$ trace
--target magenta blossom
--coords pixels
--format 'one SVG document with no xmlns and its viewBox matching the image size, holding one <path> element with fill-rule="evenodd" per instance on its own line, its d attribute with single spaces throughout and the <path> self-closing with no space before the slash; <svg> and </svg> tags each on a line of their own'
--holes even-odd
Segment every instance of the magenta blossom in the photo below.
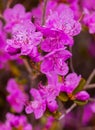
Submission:
<svg viewBox="0 0 95 130">
<path fill-rule="evenodd" d="M 84 101 L 89 99 L 90 98 L 89 94 L 85 91 L 82 91 L 78 92 L 75 96 L 75 97 L 77 100 L 81 100 Z"/>
<path fill-rule="evenodd" d="M 7 97 L 7 100 L 11 106 L 13 110 L 14 110 L 19 113 L 20 112 L 22 111 L 25 103 L 28 99 L 28 97 L 24 92 L 24 91 L 21 87 L 21 85 L 17 84 L 15 80 L 14 79 L 10 79 L 8 82 L 7 86 L 7 90 L 9 94 Z"/>
<path fill-rule="evenodd" d="M 81 79 L 81 76 L 77 76 L 77 74 L 75 73 L 71 73 L 67 75 L 63 84 L 64 84 L 61 89 L 63 89 L 61 90 L 68 93 L 72 93 L 74 90 L 78 85 Z"/>
<path fill-rule="evenodd" d="M 41 25 L 42 21 L 42 16 L 43 12 L 42 9 L 44 5 L 43 1 L 42 3 L 40 3 L 37 7 L 32 9 L 31 13 L 34 20 L 34 23 L 37 25 Z M 50 14 L 50 10 L 55 10 L 56 6 L 57 6 L 57 2 L 55 1 L 51 1 L 51 0 L 47 2 L 46 13 L 46 17 Z"/>
<path fill-rule="evenodd" d="M 34 112 L 35 118 L 38 119 L 42 117 L 46 109 L 46 105 L 44 100 L 42 98 L 38 90 L 34 89 L 33 90 L 32 88 L 30 92 L 34 99 L 34 100 L 29 103 L 26 107 L 25 110 L 27 114 L 29 114 L 33 112 Z"/>
<path fill-rule="evenodd" d="M 28 130 L 32 130 L 32 125 L 28 123 L 27 119 L 25 115 L 18 116 L 10 113 L 7 113 L 6 115 L 6 119 L 5 123 L 1 123 L 0 126 L 0 130 L 10 130 L 17 129 Z"/>
<path fill-rule="evenodd" d="M 87 125 L 89 121 L 90 122 L 92 118 L 93 120 L 93 116 L 95 113 L 95 103 L 93 102 L 92 102 L 88 103 L 88 104 L 84 106 L 83 117 L 82 116 L 82 121 L 84 125 Z"/>
<path fill-rule="evenodd" d="M 60 8 L 62 7 L 57 7 L 59 8 L 55 11 L 51 11 L 49 16 L 47 17 L 45 27 L 50 28 L 53 30 L 58 30 L 59 31 L 60 30 L 71 36 L 74 36 L 79 34 L 81 30 L 81 26 L 79 22 L 74 19 L 74 15 L 72 10 L 68 7 L 65 7 L 63 11 L 63 9 Z"/>
<path fill-rule="evenodd" d="M 31 20 L 31 13 L 30 12 L 26 13 L 25 10 L 24 6 L 20 4 L 16 4 L 13 8 L 9 8 L 4 11 L 4 14 L 3 14 L 6 21 L 5 29 L 8 31 L 10 31 L 14 26 L 15 25 L 21 23 L 26 20 Z"/>
<path fill-rule="evenodd" d="M 2 22 L 0 20 L 0 62 L 1 60 L 0 65 L 0 69 L 4 68 L 4 67 L 7 68 L 8 66 L 8 60 L 10 60 L 10 56 L 4 51 L 6 43 L 6 34 L 4 30 Z M 5 66 L 6 66 L 7 67 L 5 67 Z"/>
<path fill-rule="evenodd" d="M 58 105 L 56 99 L 56 98 L 59 94 L 60 90 L 60 85 L 57 84 L 56 86 L 52 84 L 50 84 L 46 86 L 42 86 L 42 84 L 39 89 L 39 91 L 41 95 L 41 96 L 45 101 L 49 110 L 52 112 L 56 111 L 58 109 Z"/>
<path fill-rule="evenodd" d="M 81 0 L 81 7 L 88 9 L 90 11 L 94 11 L 95 9 L 95 0 Z"/>
<path fill-rule="evenodd" d="M 71 57 L 71 53 L 68 51 L 62 48 L 61 49 L 57 49 L 50 53 L 46 55 L 43 59 L 43 61 L 41 65 L 41 71 L 44 73 L 48 73 L 49 71 L 49 73 L 53 72 L 60 75 L 66 75 L 67 74 L 69 69 L 68 68 L 67 62 L 66 64 L 65 62 L 66 60 Z"/>
<path fill-rule="evenodd" d="M 70 98 L 75 100 L 75 99 L 79 100 L 84 101 L 88 100 L 90 96 L 89 95 L 86 91 L 82 91 L 78 92 L 74 95 L 73 96 L 73 92 L 77 87 L 78 86 L 81 79 L 81 76 L 77 76 L 77 74 L 75 73 L 70 73 L 72 74 L 68 74 L 65 79 L 63 85 L 61 87 L 61 91 L 66 92 L 69 97 L 70 95 Z"/>
<path fill-rule="evenodd" d="M 68 36 L 68 35 L 61 31 L 60 32 L 55 30 L 52 30 L 48 28 L 42 28 L 40 31 L 43 33 L 44 39 L 41 43 L 41 49 L 46 52 L 49 52 L 54 50 L 55 49 L 64 48 L 64 46 L 68 45 L 72 46 L 73 45 L 73 41 L 72 37 Z"/>
<path fill-rule="evenodd" d="M 16 24 L 12 30 L 12 38 L 7 40 L 7 43 L 6 50 L 9 54 L 13 54 L 26 55 L 30 55 L 34 57 L 34 56 L 38 55 L 36 46 L 39 45 L 41 40 L 42 36 L 41 32 L 36 32 L 36 28 L 32 22 L 30 21 L 26 21 L 24 22 L 22 23 L 24 24 Z"/>
<path fill-rule="evenodd" d="M 89 33 L 94 34 L 95 32 L 95 12 L 94 10 L 91 14 L 87 9 L 83 20 L 83 21 L 85 25 L 89 28 Z"/>
</svg>

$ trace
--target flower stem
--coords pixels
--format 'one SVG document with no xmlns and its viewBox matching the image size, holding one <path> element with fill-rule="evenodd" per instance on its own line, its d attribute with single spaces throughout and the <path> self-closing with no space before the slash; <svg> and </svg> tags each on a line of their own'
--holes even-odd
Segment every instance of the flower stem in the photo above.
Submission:
<svg viewBox="0 0 95 130">
<path fill-rule="evenodd" d="M 75 72 L 73 65 L 73 60 L 71 56 L 70 61 L 70 68 L 72 72 Z M 69 47 L 70 52 L 72 53 L 72 47 Z"/>
<path fill-rule="evenodd" d="M 45 19 L 46 11 L 47 1 L 49 0 L 44 0 L 43 10 L 42 19 L 42 25 L 46 24 L 45 23 Z"/>
<path fill-rule="evenodd" d="M 63 118 L 74 109 L 77 105 L 75 102 L 71 107 L 67 109 L 65 113 L 61 115 L 62 116 L 58 119 L 61 120 Z"/>
<path fill-rule="evenodd" d="M 25 59 L 23 59 L 24 64 L 26 68 L 30 75 L 32 74 L 32 70 L 27 60 Z"/>
<path fill-rule="evenodd" d="M 94 69 L 88 78 L 86 84 L 85 83 L 84 89 L 88 89 L 89 88 L 89 84 L 95 75 L 95 69 Z M 90 85 L 90 87 L 91 87 L 91 86 Z"/>
<path fill-rule="evenodd" d="M 13 1 L 14 0 L 8 0 L 6 7 L 7 8 L 9 8 L 11 4 Z"/>
<path fill-rule="evenodd" d="M 91 102 L 95 102 L 95 98 L 90 98 L 89 101 Z"/>
<path fill-rule="evenodd" d="M 95 84 L 91 84 L 87 85 L 88 86 L 84 89 L 91 89 L 95 88 Z"/>
</svg>

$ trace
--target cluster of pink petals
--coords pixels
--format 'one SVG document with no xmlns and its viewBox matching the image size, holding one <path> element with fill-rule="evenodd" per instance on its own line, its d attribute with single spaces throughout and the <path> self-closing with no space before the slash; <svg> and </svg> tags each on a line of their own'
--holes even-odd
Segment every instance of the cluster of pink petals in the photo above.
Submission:
<svg viewBox="0 0 95 130">
<path fill-rule="evenodd" d="M 35 57 L 37 54 L 37 48 L 36 48 L 39 44 L 42 38 L 42 36 L 41 32 L 36 32 L 36 28 L 32 22 L 27 20 L 28 21 L 23 22 L 23 25 L 22 23 L 18 24 L 15 25 L 12 30 L 12 38 L 7 40 L 6 52 L 7 50 L 9 54 L 14 54 L 27 55 L 31 55 Z"/>
<path fill-rule="evenodd" d="M 42 42 L 41 43 L 41 49 L 46 52 L 50 52 L 56 49 L 63 48 L 65 48 L 63 47 L 69 45 L 72 46 L 73 44 L 73 38 L 70 36 L 69 36 L 63 32 L 61 31 L 52 30 L 48 28 L 41 28 L 41 30 L 40 30 L 43 34 L 44 38 Z"/>
<path fill-rule="evenodd" d="M 26 20 L 30 20 L 31 18 L 31 13 L 30 12 L 26 12 L 24 6 L 20 4 L 16 4 L 13 8 L 8 8 L 5 10 L 3 15 L 5 19 L 6 23 L 5 27 L 6 31 L 11 31 L 12 28 L 17 24 L 21 23 Z"/>
<path fill-rule="evenodd" d="M 0 49 L 1 47 L 0 52 L 0 61 L 1 61 L 0 65 L 0 69 L 1 69 L 6 66 L 7 67 L 8 66 L 7 63 L 10 58 L 10 56 L 5 52 L 6 38 L 6 34 L 5 34 L 2 22 L 0 20 Z"/>
<path fill-rule="evenodd" d="M 23 110 L 25 103 L 28 99 L 28 95 L 24 93 L 23 89 L 19 88 L 22 87 L 18 84 L 17 83 L 15 80 L 16 79 L 10 79 L 8 82 L 7 87 L 8 88 L 6 88 L 9 94 L 8 93 L 7 100 L 11 106 L 14 111 L 19 113 Z"/>
<path fill-rule="evenodd" d="M 63 5 L 63 10 L 62 12 L 62 7 L 58 6 L 60 7 L 55 11 L 51 11 L 49 16 L 47 17 L 45 27 L 50 28 L 52 29 L 50 30 L 56 30 L 60 31 L 60 30 L 71 36 L 74 36 L 79 34 L 81 30 L 81 24 L 77 21 L 74 19 L 74 15 L 72 10 L 68 7 L 66 6 L 65 8 Z"/>
<path fill-rule="evenodd" d="M 10 130 L 17 129 L 28 130 L 32 130 L 32 125 L 28 123 L 27 119 L 25 115 L 18 116 L 10 113 L 7 113 L 6 115 L 6 119 L 5 123 L 0 123 L 0 130 Z"/>
<path fill-rule="evenodd" d="M 95 32 L 95 28 L 94 30 L 95 26 L 95 1 L 93 0 L 86 0 L 88 1 L 84 0 L 83 1 L 81 0 L 81 5 L 83 9 L 84 15 L 83 19 L 83 23 L 88 27 L 89 31 L 89 33 L 94 34 Z"/>
<path fill-rule="evenodd" d="M 81 76 L 77 76 L 77 74 L 75 73 L 71 73 L 67 75 L 63 84 L 62 89 L 63 91 L 68 93 L 72 93 L 74 90 L 78 85 L 81 79 Z"/>
<path fill-rule="evenodd" d="M 41 70 L 42 72 L 47 74 L 48 73 L 54 72 L 55 73 L 61 75 L 66 75 L 67 74 L 69 69 L 67 63 L 65 61 L 69 58 L 71 57 L 71 53 L 63 48 L 59 49 L 56 49 L 50 53 L 45 56 L 44 55 L 43 61 L 41 65 Z"/>
<path fill-rule="evenodd" d="M 85 16 L 83 20 L 84 24 L 89 28 L 89 32 L 92 34 L 95 33 L 95 12 L 94 10 L 91 14 L 88 10 L 84 9 L 86 10 L 85 13 L 86 11 Z"/>
<path fill-rule="evenodd" d="M 34 20 L 35 25 L 41 25 L 42 21 L 42 17 L 43 11 L 42 12 L 43 4 L 45 3 L 41 2 L 43 3 L 40 3 L 37 7 L 32 9 L 31 12 L 32 16 Z M 56 1 L 54 1 L 48 0 L 46 10 L 46 15 L 47 17 L 50 13 L 50 10 L 56 10 L 54 9 L 58 6 Z"/>
<path fill-rule="evenodd" d="M 90 11 L 94 11 L 95 9 L 95 1 L 93 0 L 81 0 L 81 4 L 82 8 L 85 8 L 89 10 Z"/>
<path fill-rule="evenodd" d="M 30 113 L 34 112 L 35 118 L 37 119 L 41 118 L 46 110 L 47 108 L 50 112 L 54 112 L 58 109 L 58 105 L 56 99 L 56 98 L 59 94 L 60 90 L 60 85 L 58 84 L 56 84 L 56 77 L 54 77 L 54 81 L 50 81 L 49 79 L 49 83 L 52 83 L 47 85 L 48 86 L 44 86 L 40 84 L 38 91 L 37 89 L 33 89 L 33 87 L 30 91 L 30 94 L 33 96 L 34 100 L 32 101 L 27 105 L 25 111 L 26 109 L 26 113 L 30 114 Z"/>
<path fill-rule="evenodd" d="M 42 97 L 45 101 L 45 102 L 47 105 L 48 109 L 52 112 L 56 111 L 58 109 L 58 105 L 56 99 L 56 98 L 59 94 L 60 90 L 60 86 L 58 85 L 55 86 L 51 84 L 50 84 L 46 86 L 42 86 L 41 84 L 39 91 L 40 92 Z"/>
<path fill-rule="evenodd" d="M 88 103 L 87 105 L 85 105 L 83 113 L 82 121 L 84 125 L 88 124 L 91 120 L 92 118 L 93 120 L 93 116 L 95 113 L 95 103 L 93 102 Z"/>
<path fill-rule="evenodd" d="M 81 32 L 81 25 L 77 18 L 79 14 L 75 14 L 74 11 L 79 9 L 78 6 L 78 0 L 70 0 L 66 1 L 71 4 L 69 6 L 65 4 L 56 3 L 59 1 L 49 1 L 47 5 L 46 16 L 45 24 L 41 25 L 42 12 L 41 9 L 43 5 L 43 4 L 38 6 L 37 8 L 32 10 L 30 14 L 30 12 L 26 12 L 24 7 L 20 4 L 15 5 L 13 8 L 9 8 L 4 11 L 4 16 L 6 23 L 4 27 L 5 31 L 11 33 L 11 37 L 7 39 L 5 50 L 11 55 L 15 55 L 20 56 L 24 55 L 32 58 L 32 60 L 40 62 L 40 71 L 45 74 L 48 80 L 48 85 L 45 86 L 41 85 L 38 89 L 32 88 L 30 91 L 30 93 L 33 98 L 34 99 L 26 104 L 25 103 L 28 97 L 16 82 L 14 79 L 10 79 L 7 85 L 7 90 L 9 94 L 7 97 L 7 100 L 15 112 L 20 113 L 23 109 L 24 105 L 26 105 L 25 108 L 26 113 L 31 114 L 29 113 L 34 113 L 36 119 L 38 119 L 42 117 L 44 113 L 47 109 L 51 112 L 55 112 L 58 108 L 58 104 L 56 99 L 60 92 L 64 92 L 68 95 L 73 93 L 73 92 L 77 87 L 81 79 L 81 76 L 77 76 L 77 74 L 75 73 L 68 74 L 69 71 L 68 60 L 72 55 L 70 51 L 68 49 L 69 46 L 73 46 L 74 40 L 73 42 L 73 37 L 77 35 Z M 90 32 L 94 34 L 94 22 L 95 22 L 94 18 L 94 14 L 93 12 L 91 16 L 87 15 L 84 19 L 84 23 L 90 28 Z M 89 94 L 85 91 L 80 91 L 74 95 L 77 100 L 81 100 L 84 101 L 89 99 Z M 16 116 L 8 114 L 10 115 L 7 116 L 10 117 L 10 122 L 14 127 L 18 128 L 19 121 L 19 117 L 15 117 Z M 61 83 L 58 82 L 58 76 L 64 76 L 64 81 Z M 29 130 L 33 129 L 28 127 L 25 129 L 23 127 L 23 130 Z M 11 120 L 13 116 L 15 121 L 14 122 Z M 18 120 L 17 125 L 13 124 Z M 23 123 L 22 126 L 24 125 Z"/>
<path fill-rule="evenodd" d="M 66 92 L 68 94 L 72 94 L 73 92 L 77 87 L 81 79 L 81 76 L 77 76 L 77 74 L 75 73 L 71 73 L 67 75 L 64 82 L 63 81 L 63 85 L 61 87 L 61 91 Z M 89 99 L 90 96 L 89 95 L 86 91 L 81 91 L 79 92 L 78 92 L 74 95 L 77 100 L 85 101 Z"/>
<path fill-rule="evenodd" d="M 36 120 L 37 119 L 38 119 L 42 117 L 46 109 L 46 105 L 44 100 L 42 98 L 40 92 L 36 89 L 31 89 L 31 91 L 30 92 L 34 99 L 34 100 L 29 103 L 29 105 L 27 105 L 25 110 L 27 114 L 29 114 L 33 112 L 34 112 Z"/>
</svg>

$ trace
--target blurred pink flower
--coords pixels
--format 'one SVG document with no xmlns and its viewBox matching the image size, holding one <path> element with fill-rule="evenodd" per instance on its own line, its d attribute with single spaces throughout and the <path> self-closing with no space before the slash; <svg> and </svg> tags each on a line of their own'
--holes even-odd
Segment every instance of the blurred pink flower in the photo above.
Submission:
<svg viewBox="0 0 95 130">
<path fill-rule="evenodd" d="M 28 100 L 28 96 L 29 95 L 25 94 L 24 90 L 21 90 L 20 85 L 16 83 L 15 79 L 10 79 L 8 82 L 7 87 L 8 88 L 6 88 L 9 94 L 7 97 L 7 100 L 11 106 L 13 110 L 19 113 L 22 111 L 26 101 Z"/>
<path fill-rule="evenodd" d="M 13 25 L 19 24 L 26 20 L 31 20 L 31 13 L 29 12 L 25 12 L 25 9 L 23 5 L 21 4 L 16 4 L 13 8 L 9 8 L 5 9 L 4 14 L 3 14 L 6 21 L 6 23 L 5 27 L 6 31 L 11 31 L 11 29 L 15 26 Z"/>
</svg>

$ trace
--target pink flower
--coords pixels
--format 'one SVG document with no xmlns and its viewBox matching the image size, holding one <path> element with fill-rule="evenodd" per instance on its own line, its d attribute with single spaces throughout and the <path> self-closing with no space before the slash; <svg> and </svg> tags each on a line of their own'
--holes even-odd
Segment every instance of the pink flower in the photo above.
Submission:
<svg viewBox="0 0 95 130">
<path fill-rule="evenodd" d="M 9 54 L 13 54 L 26 55 L 30 55 L 34 56 L 38 55 L 36 47 L 37 47 L 38 44 L 39 46 L 42 36 L 41 32 L 36 32 L 36 28 L 32 22 L 30 21 L 24 21 L 23 24 L 19 23 L 21 24 L 16 24 L 12 30 L 12 38 L 7 40 L 7 43 L 6 50 Z"/>
<path fill-rule="evenodd" d="M 75 99 L 79 100 L 84 101 L 88 100 L 90 96 L 89 95 L 86 91 L 80 91 L 76 93 L 73 95 L 73 92 L 77 87 L 78 86 L 81 79 L 81 76 L 77 76 L 77 74 L 75 73 L 70 73 L 72 74 L 68 74 L 65 79 L 62 86 L 61 87 L 61 91 L 66 92 L 68 96 L 70 95 L 74 97 L 74 101 Z"/>
<path fill-rule="evenodd" d="M 75 97 L 76 99 L 84 101 L 89 99 L 90 98 L 89 94 L 85 91 L 81 91 L 79 92 L 75 95 Z"/>
<path fill-rule="evenodd" d="M 95 10 L 95 0 L 81 0 L 81 5 L 83 8 L 87 8 L 90 12 L 91 11 Z"/>
<path fill-rule="evenodd" d="M 41 65 L 41 70 L 42 72 L 47 74 L 48 73 L 54 72 L 55 73 L 61 75 L 66 75 L 68 72 L 68 67 L 66 63 L 65 62 L 71 55 L 72 54 L 68 51 L 62 48 L 61 49 L 57 49 L 50 53 L 46 55 L 43 59 L 43 61 Z"/>
<path fill-rule="evenodd" d="M 41 31 L 43 33 L 44 39 L 41 43 L 41 49 L 46 52 L 49 52 L 54 50 L 55 49 L 64 48 L 65 45 L 69 45 L 72 46 L 73 45 L 73 41 L 72 37 L 68 36 L 68 35 L 61 31 L 60 32 L 55 30 L 52 30 L 48 28 L 42 28 Z"/>
<path fill-rule="evenodd" d="M 27 119 L 25 115 L 20 115 L 20 116 L 9 113 L 7 113 L 6 116 L 6 121 L 4 123 L 0 123 L 0 130 L 8 130 L 19 129 L 28 130 L 32 130 L 32 125 L 28 123 Z"/>
<path fill-rule="evenodd" d="M 91 13 L 89 12 L 85 14 L 83 21 L 85 25 L 89 28 L 89 33 L 91 33 L 91 34 L 95 33 L 95 11 L 94 11 Z"/>
<path fill-rule="evenodd" d="M 78 85 L 81 79 L 81 76 L 77 76 L 77 74 L 75 73 L 71 73 L 67 75 L 63 84 L 64 84 L 61 89 L 63 90 L 61 91 L 64 91 L 68 93 L 72 93 L 74 90 Z"/>
<path fill-rule="evenodd" d="M 43 86 L 41 85 L 39 89 L 39 91 L 41 95 L 42 99 L 44 99 L 47 105 L 48 109 L 52 112 L 56 111 L 58 109 L 58 105 L 56 99 L 56 98 L 59 94 L 60 90 L 60 85 L 56 84 L 56 86 L 52 84 L 48 84 L 47 86 Z"/>
<path fill-rule="evenodd" d="M 31 20 L 31 13 L 30 12 L 26 13 L 25 10 L 24 6 L 20 4 L 16 4 L 13 8 L 9 8 L 4 11 L 4 14 L 3 14 L 6 21 L 5 29 L 8 31 L 10 31 L 14 26 L 15 25 L 21 23 L 26 20 Z"/>
<path fill-rule="evenodd" d="M 24 105 L 26 101 L 27 99 L 28 101 L 28 97 L 24 92 L 24 91 L 20 89 L 20 85 L 16 83 L 17 82 L 13 79 L 10 79 L 8 82 L 7 86 L 7 90 L 9 94 L 7 97 L 7 100 L 11 106 L 13 110 L 14 110 L 19 113 L 20 112 L 23 110 Z"/>
<path fill-rule="evenodd" d="M 5 124 L 9 124 L 11 128 L 15 128 L 19 129 L 21 127 L 23 130 L 32 130 L 32 125 L 28 123 L 27 119 L 25 115 L 17 116 L 10 113 L 7 113 L 6 116 L 6 120 Z M 27 128 L 28 128 L 29 129 L 27 129 Z"/>
<path fill-rule="evenodd" d="M 4 30 L 2 22 L 0 20 L 0 61 L 1 61 L 0 65 L 0 69 L 4 68 L 4 67 L 7 68 L 8 66 L 7 62 L 8 62 L 9 59 L 10 61 L 10 56 L 4 51 L 6 43 L 6 34 Z M 5 67 L 5 66 L 6 66 L 7 67 Z"/>
<path fill-rule="evenodd" d="M 38 90 L 34 89 L 33 90 L 32 88 L 30 92 L 34 99 L 34 100 L 29 103 L 26 107 L 25 110 L 27 114 L 29 114 L 33 112 L 34 112 L 35 118 L 38 119 L 42 117 L 46 109 L 46 105 L 44 100 L 42 98 Z"/>
<path fill-rule="evenodd" d="M 79 22 L 74 19 L 74 15 L 72 10 L 68 7 L 66 6 L 61 6 L 63 7 L 59 6 L 58 7 L 56 10 L 57 11 L 51 11 L 49 16 L 47 17 L 45 27 L 52 29 L 50 30 L 55 30 L 60 31 L 60 30 L 71 36 L 74 36 L 79 34 L 81 30 L 81 26 Z"/>
<path fill-rule="evenodd" d="M 41 25 L 42 21 L 42 16 L 43 12 L 42 7 L 43 9 L 43 3 L 44 2 L 40 3 L 37 7 L 32 9 L 31 13 L 34 20 L 34 23 L 37 25 Z M 46 13 L 46 18 L 49 14 L 51 9 L 52 10 L 56 10 L 55 9 L 57 5 L 56 1 L 49 1 L 47 2 Z"/>
</svg>

